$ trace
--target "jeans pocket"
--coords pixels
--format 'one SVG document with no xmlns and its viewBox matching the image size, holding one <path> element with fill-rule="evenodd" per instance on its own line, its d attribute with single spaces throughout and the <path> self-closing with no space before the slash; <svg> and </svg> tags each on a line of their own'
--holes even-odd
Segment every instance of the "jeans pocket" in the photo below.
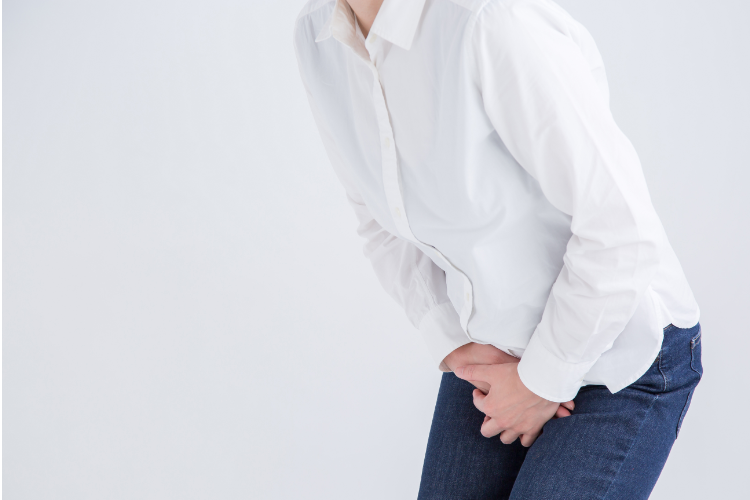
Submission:
<svg viewBox="0 0 750 500">
<path fill-rule="evenodd" d="M 691 389 L 688 395 L 684 406 L 679 418 L 678 423 L 676 429 L 676 438 L 678 437 L 684 418 L 689 408 L 693 393 L 695 389 Z"/>
<path fill-rule="evenodd" d="M 691 361 L 690 365 L 692 370 L 699 375 L 699 381 L 701 377 L 702 379 L 703 370 L 701 357 L 702 353 L 701 338 L 701 329 L 699 328 L 698 334 L 691 339 Z"/>
</svg>

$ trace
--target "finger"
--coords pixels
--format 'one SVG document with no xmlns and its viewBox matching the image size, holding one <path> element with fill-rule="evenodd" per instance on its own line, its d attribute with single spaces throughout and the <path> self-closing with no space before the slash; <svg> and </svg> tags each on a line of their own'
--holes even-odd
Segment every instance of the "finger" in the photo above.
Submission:
<svg viewBox="0 0 750 500">
<path fill-rule="evenodd" d="M 523 434 L 521 437 L 521 442 L 522 446 L 526 447 L 530 447 L 535 441 L 541 433 L 541 430 L 531 433 Z"/>
<path fill-rule="evenodd" d="M 490 420 L 490 417 L 486 415 L 485 416 L 483 422 L 483 424 Z"/>
<path fill-rule="evenodd" d="M 574 410 L 575 406 L 575 404 L 573 400 L 567 402 L 561 403 L 561 405 L 571 412 Z"/>
<path fill-rule="evenodd" d="M 472 384 L 485 394 L 487 394 L 488 393 L 490 389 L 490 385 L 485 382 L 475 381 L 476 382 L 471 382 Z"/>
<path fill-rule="evenodd" d="M 482 426 L 480 431 L 483 436 L 488 438 L 495 436 L 504 430 L 498 425 L 496 420 L 490 418 L 486 418 Z"/>
<path fill-rule="evenodd" d="M 568 409 L 564 407 L 562 405 L 557 408 L 555 415 L 555 418 L 561 418 L 570 416 L 571 414 Z"/>
<path fill-rule="evenodd" d="M 483 392 L 478 389 L 474 389 L 473 394 L 473 401 L 476 408 L 481 412 L 486 413 L 484 407 L 485 409 L 485 398 L 487 397 Z"/>
<path fill-rule="evenodd" d="M 509 430 L 504 430 L 500 435 L 500 440 L 505 444 L 511 444 L 519 437 L 518 433 L 513 432 Z"/>
<path fill-rule="evenodd" d="M 479 381 L 489 383 L 489 378 L 494 366 L 500 366 L 498 365 L 468 365 L 456 368 L 454 372 L 458 378 L 472 382 L 475 381 Z"/>
</svg>

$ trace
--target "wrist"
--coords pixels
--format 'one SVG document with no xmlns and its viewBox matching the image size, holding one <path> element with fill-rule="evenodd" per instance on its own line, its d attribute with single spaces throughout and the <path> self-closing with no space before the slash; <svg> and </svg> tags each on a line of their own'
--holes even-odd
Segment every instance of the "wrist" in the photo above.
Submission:
<svg viewBox="0 0 750 500">
<path fill-rule="evenodd" d="M 475 364 L 488 365 L 511 363 L 518 363 L 519 359 L 506 353 L 490 344 L 482 344 L 471 342 L 456 348 L 446 356 L 440 366 L 442 371 L 454 371 L 457 367 Z"/>
<path fill-rule="evenodd" d="M 463 364 L 458 360 L 463 356 L 461 356 L 474 342 L 469 343 L 464 345 L 457 348 L 449 353 L 440 364 L 440 370 L 446 372 L 451 372 L 455 370 L 453 369 Z"/>
</svg>

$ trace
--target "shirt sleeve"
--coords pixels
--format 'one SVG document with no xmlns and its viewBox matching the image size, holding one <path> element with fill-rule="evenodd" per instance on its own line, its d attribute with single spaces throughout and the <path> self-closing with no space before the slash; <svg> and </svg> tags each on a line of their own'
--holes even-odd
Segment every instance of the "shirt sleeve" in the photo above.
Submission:
<svg viewBox="0 0 750 500">
<path fill-rule="evenodd" d="M 431 259 L 412 243 L 385 230 L 373 217 L 364 202 L 330 131 L 303 77 L 302 81 L 307 92 L 308 100 L 323 143 L 335 172 L 345 190 L 348 202 L 354 210 L 358 223 L 357 233 L 365 240 L 364 255 L 369 259 L 379 281 L 385 290 L 404 310 L 411 323 L 420 331 L 431 355 L 441 371 L 450 371 L 443 361 L 447 355 L 470 340 L 461 327 L 459 317 L 448 297 L 445 273 Z"/>
<path fill-rule="evenodd" d="M 514 158 L 539 184 L 550 204 L 571 217 L 571 233 L 559 275 L 552 288 L 543 313 L 517 368 L 522 381 L 533 393 L 555 402 L 571 400 L 577 393 L 587 372 L 622 331 L 630 319 L 659 266 L 658 240 L 660 223 L 653 208 L 638 157 L 631 143 L 617 126 L 610 111 L 606 89 L 600 85 L 604 68 L 591 66 L 592 39 L 584 51 L 579 44 L 589 36 L 581 26 L 546 2 L 536 1 L 490 2 L 479 15 L 472 36 L 471 52 L 486 111 L 496 131 Z"/>
</svg>

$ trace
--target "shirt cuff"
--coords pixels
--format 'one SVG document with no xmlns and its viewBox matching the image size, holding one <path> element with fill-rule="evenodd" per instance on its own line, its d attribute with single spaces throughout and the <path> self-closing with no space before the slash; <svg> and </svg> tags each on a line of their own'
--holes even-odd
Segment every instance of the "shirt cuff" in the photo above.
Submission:
<svg viewBox="0 0 750 500">
<path fill-rule="evenodd" d="M 578 363 L 570 363 L 561 360 L 544 346 L 536 332 L 531 338 L 529 343 L 522 356 L 517 368 L 520 379 L 527 388 L 539 396 L 550 401 L 560 403 L 572 400 L 576 395 L 583 383 L 583 378 L 597 360 Z"/>
<path fill-rule="evenodd" d="M 451 371 L 442 361 L 456 349 L 471 342 L 461 326 L 459 317 L 452 304 L 447 302 L 433 308 L 426 314 L 420 323 L 419 328 L 429 351 L 441 371 L 446 372 Z"/>
</svg>

